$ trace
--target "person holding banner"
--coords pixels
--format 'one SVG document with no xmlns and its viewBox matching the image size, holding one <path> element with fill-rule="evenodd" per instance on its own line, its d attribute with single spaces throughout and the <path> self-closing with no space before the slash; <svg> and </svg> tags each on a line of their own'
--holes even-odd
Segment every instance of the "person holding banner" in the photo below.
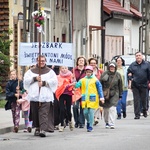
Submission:
<svg viewBox="0 0 150 150">
<path fill-rule="evenodd" d="M 34 134 L 35 136 L 46 137 L 46 132 L 54 132 L 54 128 L 53 105 L 54 97 L 53 93 L 56 91 L 58 82 L 57 79 L 57 77 L 54 71 L 48 67 L 47 68 L 46 61 L 46 57 L 42 55 L 39 55 L 37 58 L 37 63 L 35 67 L 27 71 L 24 76 L 24 87 L 28 92 L 27 98 L 30 102 L 30 120 L 34 121 L 33 122 L 33 126 L 36 128 Z"/>
<path fill-rule="evenodd" d="M 80 88 L 76 89 L 75 89 L 73 97 L 73 112 L 75 123 L 75 128 L 84 128 L 85 124 L 85 120 L 82 107 L 81 106 L 81 95 Z M 72 71 L 74 75 L 75 79 L 77 82 L 84 77 L 85 77 L 86 73 L 85 75 L 85 67 L 87 64 L 87 62 L 84 56 L 80 56 L 78 58 L 77 57 L 76 66 Z"/>
</svg>

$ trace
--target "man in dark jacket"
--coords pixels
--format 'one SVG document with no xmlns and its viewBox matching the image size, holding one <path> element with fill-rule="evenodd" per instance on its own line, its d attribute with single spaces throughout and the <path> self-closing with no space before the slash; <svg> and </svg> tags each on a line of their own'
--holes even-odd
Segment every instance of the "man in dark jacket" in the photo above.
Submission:
<svg viewBox="0 0 150 150">
<path fill-rule="evenodd" d="M 143 60 L 143 56 L 141 52 L 136 52 L 135 55 L 136 61 L 132 63 L 129 67 L 127 72 L 128 76 L 129 84 L 129 89 L 132 89 L 134 102 L 134 110 L 135 118 L 133 119 L 140 119 L 140 115 L 141 111 L 140 109 L 140 105 L 142 105 L 143 111 L 143 116 L 146 117 L 147 117 L 147 107 L 146 109 L 147 103 L 146 105 L 147 101 L 146 98 L 147 94 L 148 82 L 150 79 L 150 67 L 149 63 Z"/>
</svg>

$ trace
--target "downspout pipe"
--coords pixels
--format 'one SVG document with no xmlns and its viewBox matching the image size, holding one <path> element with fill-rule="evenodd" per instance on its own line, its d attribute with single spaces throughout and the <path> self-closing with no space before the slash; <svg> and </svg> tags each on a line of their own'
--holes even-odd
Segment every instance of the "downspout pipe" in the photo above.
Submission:
<svg viewBox="0 0 150 150">
<path fill-rule="evenodd" d="M 141 29 L 147 25 L 148 25 L 148 19 L 146 23 L 141 25 L 139 28 L 139 52 L 143 52 L 143 44 L 142 46 L 143 40 L 143 33 L 141 36 Z M 141 41 L 141 39 L 142 39 L 142 40 Z"/>
<path fill-rule="evenodd" d="M 69 43 L 72 43 L 73 41 L 73 36 L 72 27 L 72 23 L 73 15 L 72 17 L 73 13 L 73 7 L 72 0 L 70 0 L 69 3 Z"/>
</svg>

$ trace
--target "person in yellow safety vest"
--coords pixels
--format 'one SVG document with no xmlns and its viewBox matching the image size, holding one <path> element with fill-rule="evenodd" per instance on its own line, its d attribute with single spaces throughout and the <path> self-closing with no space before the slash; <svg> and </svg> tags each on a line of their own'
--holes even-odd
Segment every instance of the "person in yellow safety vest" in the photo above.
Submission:
<svg viewBox="0 0 150 150">
<path fill-rule="evenodd" d="M 99 99 L 103 104 L 104 102 L 104 98 L 102 88 L 102 86 L 99 80 L 93 74 L 93 68 L 92 66 L 88 66 L 85 68 L 86 72 L 86 76 L 78 81 L 75 85 L 75 88 L 77 88 L 81 87 L 82 101 L 81 103 L 83 110 L 85 118 L 87 121 L 87 132 L 89 132 L 93 131 L 94 115 L 94 110 L 98 108 L 99 106 Z"/>
</svg>

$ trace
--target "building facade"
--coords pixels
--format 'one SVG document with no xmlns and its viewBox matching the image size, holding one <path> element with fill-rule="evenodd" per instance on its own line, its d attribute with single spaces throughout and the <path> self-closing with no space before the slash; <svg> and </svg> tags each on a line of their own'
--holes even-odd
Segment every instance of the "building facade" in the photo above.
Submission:
<svg viewBox="0 0 150 150">
<path fill-rule="evenodd" d="M 142 15 L 139 11 L 139 8 L 137 8 L 132 4 L 130 0 L 122 0 L 118 1 L 114 0 L 108 1 L 110 0 L 105 0 L 103 1 L 104 15 L 104 21 L 106 26 L 105 37 L 105 61 L 110 61 L 113 56 L 118 55 L 126 55 L 133 54 L 138 51 L 139 51 L 139 29 L 141 21 Z"/>
</svg>

